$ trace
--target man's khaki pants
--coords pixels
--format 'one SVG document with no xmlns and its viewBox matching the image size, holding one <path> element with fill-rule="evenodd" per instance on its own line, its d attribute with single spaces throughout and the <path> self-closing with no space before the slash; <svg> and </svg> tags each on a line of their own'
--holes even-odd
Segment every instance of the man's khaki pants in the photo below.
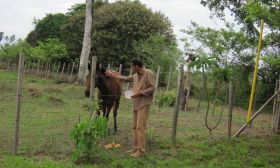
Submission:
<svg viewBox="0 0 280 168">
<path fill-rule="evenodd" d="M 141 152 L 145 152 L 146 133 L 146 120 L 148 119 L 149 111 L 149 107 L 150 106 L 146 105 L 137 110 L 134 110 L 133 119 L 133 123 L 134 141 L 133 143 L 135 151 L 136 150 L 138 150 Z"/>
</svg>

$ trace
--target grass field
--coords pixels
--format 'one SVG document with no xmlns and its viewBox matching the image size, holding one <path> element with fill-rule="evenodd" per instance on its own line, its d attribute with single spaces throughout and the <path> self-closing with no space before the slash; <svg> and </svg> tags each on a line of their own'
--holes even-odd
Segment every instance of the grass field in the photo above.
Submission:
<svg viewBox="0 0 280 168">
<path fill-rule="evenodd" d="M 81 165 L 75 165 L 71 159 L 71 155 L 74 148 L 74 142 L 70 137 L 70 133 L 73 127 L 79 120 L 83 121 L 87 119 L 89 115 L 88 110 L 89 100 L 83 96 L 84 87 L 52 80 L 47 80 L 33 76 L 25 76 L 22 103 L 20 125 L 20 135 L 18 156 L 12 156 L 11 151 L 13 142 L 14 126 L 16 103 L 16 94 L 17 74 L 13 72 L 0 71 L 0 163 L 0 167 L 8 168 L 57 167 L 142 167 L 172 167 L 176 168 L 187 167 L 280 167 L 280 137 L 272 135 L 269 129 L 270 124 L 269 115 L 261 115 L 255 123 L 255 127 L 247 131 L 239 138 L 229 140 L 227 137 L 227 110 L 225 110 L 220 124 L 211 137 L 204 124 L 205 106 L 204 104 L 199 112 L 196 112 L 197 100 L 191 98 L 190 107 L 187 111 L 180 111 L 179 115 L 176 144 L 172 142 L 170 137 L 171 133 L 173 117 L 173 107 L 168 107 L 160 108 L 155 105 L 151 108 L 150 117 L 148 124 L 147 154 L 141 158 L 133 159 L 125 152 L 131 148 L 132 105 L 129 100 L 122 99 L 118 116 L 118 126 L 119 130 L 116 135 L 110 133 L 113 129 L 112 114 L 110 117 L 109 123 L 109 136 L 105 139 L 99 141 L 99 146 L 96 150 L 96 158 L 91 164 Z M 239 129 L 242 124 L 246 122 L 246 111 L 236 107 L 233 114 L 233 133 Z M 111 149 L 104 149 L 104 145 L 113 142 L 121 144 L 121 148 Z M 210 117 L 210 123 L 213 124 L 217 121 L 220 106 L 215 115 Z"/>
</svg>

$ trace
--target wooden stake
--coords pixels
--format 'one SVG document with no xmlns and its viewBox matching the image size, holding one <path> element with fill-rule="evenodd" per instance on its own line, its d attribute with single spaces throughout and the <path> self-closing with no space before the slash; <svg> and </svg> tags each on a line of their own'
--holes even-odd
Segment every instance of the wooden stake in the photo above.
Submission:
<svg viewBox="0 0 280 168">
<path fill-rule="evenodd" d="M 68 76 L 70 72 L 70 68 L 71 64 L 69 63 L 68 63 L 67 70 L 67 74 Z"/>
<path fill-rule="evenodd" d="M 276 114 L 278 113 L 276 113 L 278 105 L 278 97 L 277 95 L 274 99 L 273 107 L 272 120 L 272 129 L 275 130 L 276 126 L 276 117 L 277 119 Z M 280 80 L 276 80 L 275 88 L 275 92 L 274 92 L 275 94 L 278 89 L 279 87 L 280 89 L 279 82 Z"/>
<path fill-rule="evenodd" d="M 47 75 L 49 64 L 48 62 L 46 65 L 45 76 L 46 79 L 47 77 Z"/>
<path fill-rule="evenodd" d="M 157 92 L 159 80 L 160 68 L 160 66 L 158 66 L 157 73 L 155 86 L 155 90 L 153 98 L 153 102 L 155 100 Z"/>
<path fill-rule="evenodd" d="M 15 127 L 14 141 L 13 146 L 13 155 L 16 155 L 17 153 L 18 144 L 19 138 L 19 131 L 20 113 L 20 107 L 21 103 L 22 89 L 23 80 L 24 64 L 24 57 L 20 51 L 19 67 L 18 68 L 18 76 L 17 93 L 17 101 L 16 110 Z"/>
<path fill-rule="evenodd" d="M 60 65 L 61 64 L 59 61 L 57 71 L 57 75 L 56 75 L 58 78 Z"/>
<path fill-rule="evenodd" d="M 120 64 L 119 68 L 119 72 L 121 75 L 122 69 L 122 64 Z"/>
<path fill-rule="evenodd" d="M 174 112 L 173 120 L 172 133 L 172 139 L 174 142 L 176 137 L 177 123 L 178 115 L 179 111 L 180 101 L 182 90 L 183 77 L 184 73 L 183 69 L 183 65 L 181 65 L 180 68 L 179 77 L 178 75 L 177 94 L 175 103 Z"/>
<path fill-rule="evenodd" d="M 65 67 L 65 63 L 64 61 L 63 65 L 60 77 L 59 79 L 61 79 L 64 72 Z"/>
<path fill-rule="evenodd" d="M 245 130 L 248 125 L 259 115 L 261 111 L 272 99 L 278 95 L 279 92 L 280 94 L 280 88 L 276 93 L 265 102 L 265 104 L 263 104 L 263 106 L 252 116 L 250 120 L 241 127 L 240 130 L 235 133 L 233 137 L 239 136 L 240 134 L 241 133 Z"/>
<path fill-rule="evenodd" d="M 50 75 L 50 71 L 52 71 L 50 69 L 51 65 L 49 63 L 47 73 L 47 79 L 48 79 Z"/>
<path fill-rule="evenodd" d="M 72 80 L 72 76 L 75 65 L 75 62 L 73 62 L 70 76 L 70 83 Z"/>
<path fill-rule="evenodd" d="M 93 102 L 94 96 L 95 80 L 96 70 L 97 62 L 97 58 L 95 55 L 92 59 L 91 75 L 91 79 L 90 92 L 90 102 L 91 106 L 90 111 L 90 118 L 92 118 L 93 114 Z"/>
<path fill-rule="evenodd" d="M 233 102 L 234 94 L 234 90 L 232 81 L 230 81 L 229 84 L 229 105 L 228 120 L 228 138 L 231 138 L 231 133 L 232 117 L 232 113 L 234 101 Z"/>
</svg>

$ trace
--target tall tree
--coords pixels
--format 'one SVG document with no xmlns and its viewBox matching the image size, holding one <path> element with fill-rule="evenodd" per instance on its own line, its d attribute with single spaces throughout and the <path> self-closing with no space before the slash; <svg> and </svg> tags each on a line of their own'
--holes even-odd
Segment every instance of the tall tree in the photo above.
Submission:
<svg viewBox="0 0 280 168">
<path fill-rule="evenodd" d="M 118 1 L 114 3 L 104 3 L 103 5 L 99 6 L 94 5 L 94 22 L 92 30 L 93 37 L 92 40 L 92 44 L 91 55 L 95 55 L 98 56 L 98 60 L 104 63 L 121 64 L 128 66 L 129 60 L 133 57 L 138 56 L 138 52 L 135 47 L 134 43 L 141 43 L 149 39 L 153 36 L 163 36 L 165 44 L 172 44 L 175 39 L 169 19 L 160 12 L 154 12 L 138 1 Z M 81 6 L 77 6 L 78 9 L 74 8 L 69 13 L 71 16 L 67 24 L 62 29 L 63 39 L 67 46 L 70 57 L 74 60 L 77 56 L 82 42 L 82 37 L 79 36 L 82 32 L 84 23 L 83 19 L 84 15 L 81 11 L 83 9 Z M 146 58 L 150 57 L 144 55 Z"/>
<path fill-rule="evenodd" d="M 83 44 L 81 53 L 80 58 L 80 63 L 77 80 L 76 82 L 79 83 L 83 83 L 86 76 L 88 60 L 90 54 L 91 44 L 91 38 L 92 20 L 92 14 L 93 10 L 92 5 L 94 2 L 94 0 L 86 0 L 86 13 L 85 24 L 84 33 Z"/>
<path fill-rule="evenodd" d="M 66 15 L 59 13 L 55 13 L 57 14 L 47 14 L 43 19 L 39 20 L 37 20 L 35 19 L 33 23 L 35 25 L 35 29 L 29 33 L 26 39 L 26 40 L 30 45 L 34 46 L 38 45 L 39 40 L 40 41 L 43 42 L 47 40 L 49 38 L 56 38 L 60 40 L 62 40 L 60 31 L 62 26 L 66 23 L 68 19 Z"/>
</svg>

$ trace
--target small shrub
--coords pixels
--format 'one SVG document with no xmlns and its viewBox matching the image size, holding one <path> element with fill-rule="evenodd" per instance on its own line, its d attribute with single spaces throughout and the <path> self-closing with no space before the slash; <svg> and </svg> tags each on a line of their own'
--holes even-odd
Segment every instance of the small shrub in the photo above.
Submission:
<svg viewBox="0 0 280 168">
<path fill-rule="evenodd" d="M 91 120 L 77 124 L 74 127 L 74 128 L 71 133 L 71 136 L 75 141 L 76 148 L 72 156 L 73 161 L 76 163 L 87 162 L 93 161 L 96 153 L 97 145 L 97 140 L 100 138 L 106 137 L 107 135 L 107 118 L 103 117 L 98 117 L 96 118 L 92 118 Z"/>
<path fill-rule="evenodd" d="M 175 89 L 171 89 L 173 90 L 163 92 L 159 94 L 158 95 L 158 105 L 159 107 L 168 106 L 173 106 L 175 102 L 176 98 L 176 91 Z"/>
</svg>

